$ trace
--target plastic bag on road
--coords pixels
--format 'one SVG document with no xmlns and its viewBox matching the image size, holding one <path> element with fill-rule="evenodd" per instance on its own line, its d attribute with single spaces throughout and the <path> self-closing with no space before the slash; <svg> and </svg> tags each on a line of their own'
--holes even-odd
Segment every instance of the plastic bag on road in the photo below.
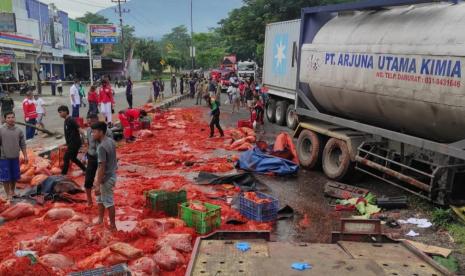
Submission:
<svg viewBox="0 0 465 276">
<path fill-rule="evenodd" d="M 43 264 L 52 268 L 55 268 L 64 269 L 72 267 L 74 264 L 73 260 L 63 255 L 59 254 L 47 254 L 40 257 L 39 256 L 39 261 Z"/>
<path fill-rule="evenodd" d="M 189 234 L 168 234 L 158 240 L 155 246 L 157 251 L 158 250 L 167 246 L 171 246 L 172 248 L 182 252 L 184 252 L 188 253 L 192 251 L 192 236 Z"/>
<path fill-rule="evenodd" d="M 177 267 L 182 265 L 186 263 L 186 261 L 183 255 L 176 250 L 172 248 L 170 247 L 172 246 L 164 246 L 153 256 L 154 260 L 159 267 L 164 270 L 169 271 L 174 271 Z"/>
</svg>

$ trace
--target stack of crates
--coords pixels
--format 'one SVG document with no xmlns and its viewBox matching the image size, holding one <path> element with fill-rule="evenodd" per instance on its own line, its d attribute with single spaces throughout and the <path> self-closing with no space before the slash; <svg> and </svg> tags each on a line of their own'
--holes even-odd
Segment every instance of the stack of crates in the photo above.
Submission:
<svg viewBox="0 0 465 276">
<path fill-rule="evenodd" d="M 178 205 L 187 201 L 187 194 L 185 190 L 175 191 L 155 190 L 151 190 L 146 193 L 147 207 L 151 209 L 152 211 L 157 212 L 163 212 L 170 216 L 178 216 Z"/>
<path fill-rule="evenodd" d="M 251 220 L 262 222 L 266 222 L 278 219 L 277 218 L 277 214 L 279 206 L 279 203 L 277 199 L 271 196 L 264 193 L 259 192 L 255 192 L 258 198 L 263 199 L 269 199 L 271 202 L 263 203 L 257 203 L 244 197 L 244 194 L 241 194 L 239 200 L 239 209 L 241 214 Z"/>
<path fill-rule="evenodd" d="M 193 202 L 197 204 L 201 204 L 205 206 L 207 211 L 205 212 L 194 210 L 189 207 L 189 202 L 186 202 L 179 205 L 179 217 L 186 223 L 188 227 L 193 227 L 198 234 L 204 235 L 209 233 L 220 227 L 221 223 L 221 207 L 216 205 L 202 202 L 198 201 Z"/>
</svg>

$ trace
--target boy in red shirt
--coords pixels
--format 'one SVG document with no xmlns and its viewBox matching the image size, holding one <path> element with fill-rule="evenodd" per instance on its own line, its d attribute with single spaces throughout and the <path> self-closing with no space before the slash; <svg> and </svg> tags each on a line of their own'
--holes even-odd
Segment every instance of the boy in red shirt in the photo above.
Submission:
<svg viewBox="0 0 465 276">
<path fill-rule="evenodd" d="M 107 124 L 111 126 L 112 122 L 112 106 L 114 103 L 113 94 L 111 86 L 108 80 L 104 79 L 102 86 L 99 91 L 99 95 L 100 111 L 105 117 Z"/>
<path fill-rule="evenodd" d="M 36 125 L 38 115 L 36 111 L 36 107 L 33 100 L 33 90 L 32 90 L 28 92 L 26 97 L 22 103 L 25 121 L 28 124 L 34 126 Z M 26 140 L 32 139 L 34 137 L 35 133 L 35 128 L 28 126 L 26 126 Z"/>
<path fill-rule="evenodd" d="M 98 95 L 96 89 L 97 89 L 96 86 L 91 86 L 90 90 L 88 93 L 88 97 L 89 107 L 88 114 L 98 114 L 98 104 L 99 100 Z"/>
</svg>

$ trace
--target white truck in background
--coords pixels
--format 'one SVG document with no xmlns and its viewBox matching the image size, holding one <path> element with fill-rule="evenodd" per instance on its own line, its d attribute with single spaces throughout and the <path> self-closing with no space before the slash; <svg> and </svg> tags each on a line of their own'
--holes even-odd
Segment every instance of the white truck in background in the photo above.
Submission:
<svg viewBox="0 0 465 276">
<path fill-rule="evenodd" d="M 256 79 L 257 75 L 257 71 L 258 67 L 255 61 L 239 61 L 237 65 L 238 71 L 238 76 L 239 78 L 244 80 L 248 78 L 251 78 Z"/>
</svg>

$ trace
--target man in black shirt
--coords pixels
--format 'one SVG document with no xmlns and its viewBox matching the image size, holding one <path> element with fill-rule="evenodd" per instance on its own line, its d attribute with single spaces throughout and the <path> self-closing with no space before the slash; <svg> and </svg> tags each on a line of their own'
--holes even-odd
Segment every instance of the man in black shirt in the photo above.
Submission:
<svg viewBox="0 0 465 276">
<path fill-rule="evenodd" d="M 62 170 L 62 175 L 66 175 L 68 173 L 69 165 L 70 161 L 74 162 L 81 170 L 86 171 L 86 167 L 82 163 L 77 157 L 80 148 L 82 144 L 80 133 L 79 129 L 80 129 L 79 125 L 76 122 L 69 114 L 69 110 L 67 106 L 61 106 L 58 108 L 58 112 L 61 118 L 65 119 L 64 124 L 64 128 L 65 138 L 67 146 L 67 150 L 64 156 L 64 164 Z"/>
</svg>

